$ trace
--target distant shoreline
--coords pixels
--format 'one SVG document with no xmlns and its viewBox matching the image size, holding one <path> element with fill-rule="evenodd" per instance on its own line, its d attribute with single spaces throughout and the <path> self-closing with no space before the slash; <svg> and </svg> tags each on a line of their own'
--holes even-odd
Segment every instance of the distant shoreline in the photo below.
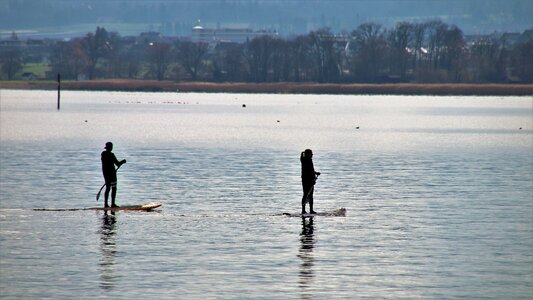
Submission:
<svg viewBox="0 0 533 300">
<path fill-rule="evenodd" d="M 507 96 L 533 96 L 533 84 L 430 84 L 410 83 L 388 84 L 339 84 L 299 83 L 213 83 L 201 82 L 184 82 L 145 80 L 108 79 L 108 80 L 74 81 L 65 81 L 61 83 L 62 90 L 118 91 L 167 92 L 194 92 L 217 93 L 258 93 L 281 94 L 334 94 L 357 95 L 451 95 Z M 57 90 L 57 83 L 53 81 L 0 81 L 0 89 L 47 90 Z"/>
</svg>

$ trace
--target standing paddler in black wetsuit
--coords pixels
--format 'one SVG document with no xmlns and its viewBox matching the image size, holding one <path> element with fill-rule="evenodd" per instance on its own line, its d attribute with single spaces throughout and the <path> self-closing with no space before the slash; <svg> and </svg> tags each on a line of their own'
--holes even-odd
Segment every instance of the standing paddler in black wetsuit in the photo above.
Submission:
<svg viewBox="0 0 533 300">
<path fill-rule="evenodd" d="M 110 190 L 111 190 L 111 195 L 112 203 L 111 207 L 118 207 L 115 203 L 116 194 L 117 190 L 117 176 L 115 166 L 119 167 L 127 161 L 124 159 L 119 162 L 116 157 L 114 153 L 112 152 L 113 148 L 113 144 L 111 142 L 107 142 L 105 146 L 106 150 L 101 153 L 102 169 L 106 187 L 104 195 L 105 203 L 105 207 L 109 207 L 108 203 L 108 199 Z"/>
<path fill-rule="evenodd" d="M 301 160 L 301 174 L 303 190 L 302 205 L 302 214 L 306 213 L 305 207 L 306 203 L 309 203 L 310 213 L 313 214 L 317 213 L 313 209 L 313 194 L 317 176 L 321 173 L 315 171 L 312 159 L 313 155 L 312 150 L 308 149 L 301 153 L 300 162 Z"/>
</svg>

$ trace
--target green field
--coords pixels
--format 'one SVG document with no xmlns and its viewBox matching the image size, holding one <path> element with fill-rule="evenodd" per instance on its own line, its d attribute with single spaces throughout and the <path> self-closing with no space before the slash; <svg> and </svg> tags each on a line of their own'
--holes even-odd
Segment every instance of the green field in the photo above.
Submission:
<svg viewBox="0 0 533 300">
<path fill-rule="evenodd" d="M 50 70 L 50 68 L 48 64 L 42 64 L 44 63 L 37 64 L 33 63 L 31 64 L 25 64 L 20 72 L 17 73 L 16 78 L 20 78 L 20 76 L 24 73 L 29 72 L 34 73 L 37 77 L 39 79 L 44 79 L 45 77 L 46 72 Z"/>
<path fill-rule="evenodd" d="M 90 32 L 94 33 L 97 27 L 103 27 L 109 32 L 117 32 L 122 36 L 130 36 L 128 35 L 136 36 L 142 32 L 159 30 L 162 24 L 145 24 L 123 23 L 86 23 L 82 24 L 75 24 L 67 26 L 57 26 L 34 28 L 28 28 L 15 30 L 0 28 L 0 36 L 10 36 L 13 31 L 21 38 L 36 36 L 57 36 L 58 38 L 71 37 L 82 37 Z"/>
</svg>

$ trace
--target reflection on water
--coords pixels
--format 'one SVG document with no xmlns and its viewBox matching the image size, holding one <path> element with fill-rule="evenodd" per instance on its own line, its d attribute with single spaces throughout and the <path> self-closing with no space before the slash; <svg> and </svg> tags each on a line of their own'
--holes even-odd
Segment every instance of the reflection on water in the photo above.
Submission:
<svg viewBox="0 0 533 300">
<path fill-rule="evenodd" d="M 298 256 L 302 261 L 300 265 L 299 279 L 299 285 L 301 289 L 301 293 L 302 299 L 312 299 L 313 297 L 312 290 L 315 276 L 313 268 L 314 266 L 314 261 L 313 250 L 315 242 L 314 239 L 314 230 L 313 219 L 312 217 L 308 218 L 302 217 L 302 231 L 300 235 L 300 240 L 301 244 L 299 250 Z"/>
<path fill-rule="evenodd" d="M 151 299 L 480 299 L 530 299 L 533 239 L 533 138 L 532 97 L 453 97 L 199 94 L 191 93 L 152 93 L 66 92 L 61 112 L 57 112 L 53 93 L 38 91 L 3 91 L 0 103 L 0 294 L 2 299 L 135 299 L 142 294 Z M 120 172 L 118 198 L 123 205 L 156 202 L 164 203 L 159 212 L 105 214 L 88 211 L 46 212 L 30 210 L 37 207 L 89 207 L 102 183 L 100 153 L 108 139 L 116 143 L 115 153 L 129 160 Z M 282 211 L 297 212 L 301 198 L 300 152 L 307 147 L 316 151 L 315 165 L 322 173 L 315 198 L 321 211 L 344 207 L 350 212 L 345 218 L 319 218 L 302 220 L 281 216 Z M 195 103 L 190 105 L 171 105 L 169 101 Z"/>
<path fill-rule="evenodd" d="M 100 287 L 104 290 L 110 290 L 114 288 L 116 282 L 115 267 L 115 260 L 117 251 L 116 248 L 115 229 L 116 219 L 115 212 L 108 212 L 106 211 L 102 218 L 102 223 L 100 232 L 100 247 L 101 257 L 98 266 L 100 274 Z"/>
</svg>

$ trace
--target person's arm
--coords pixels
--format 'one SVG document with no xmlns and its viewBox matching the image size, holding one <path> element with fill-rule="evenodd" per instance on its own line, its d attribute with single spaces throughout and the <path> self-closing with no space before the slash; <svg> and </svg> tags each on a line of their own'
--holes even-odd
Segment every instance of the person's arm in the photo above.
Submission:
<svg viewBox="0 0 533 300">
<path fill-rule="evenodd" d="M 310 163 L 311 165 L 312 172 L 315 178 L 320 175 L 320 172 L 317 172 L 314 167 L 314 163 L 312 162 Z"/>
<path fill-rule="evenodd" d="M 124 158 L 122 161 L 118 161 L 118 160 L 114 154 L 113 153 L 113 158 L 114 164 L 118 166 L 119 168 L 122 164 L 126 163 L 126 161 Z"/>
</svg>

